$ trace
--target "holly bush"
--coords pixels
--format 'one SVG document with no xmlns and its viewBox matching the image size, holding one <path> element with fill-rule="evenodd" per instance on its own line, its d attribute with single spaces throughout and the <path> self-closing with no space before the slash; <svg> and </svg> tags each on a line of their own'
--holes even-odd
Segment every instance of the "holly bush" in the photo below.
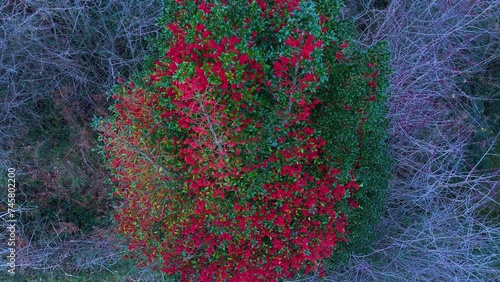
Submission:
<svg viewBox="0 0 500 282">
<path fill-rule="evenodd" d="M 313 271 L 321 274 L 327 258 L 347 247 L 349 238 L 361 238 L 379 211 L 387 174 L 387 160 L 383 143 L 386 131 L 384 90 L 387 85 L 388 66 L 387 53 L 383 44 L 363 51 L 355 42 L 349 23 L 334 19 L 342 5 L 338 0 L 231 0 L 185 1 L 165 1 L 165 11 L 161 23 L 164 28 L 153 42 L 156 58 L 147 61 L 148 70 L 126 84 L 121 79 L 111 95 L 116 102 L 111 117 L 95 121 L 103 141 L 103 150 L 116 187 L 114 194 L 122 203 L 115 213 L 116 230 L 127 237 L 130 254 L 142 264 L 154 264 L 168 274 L 179 273 L 183 281 L 271 281 Z"/>
</svg>

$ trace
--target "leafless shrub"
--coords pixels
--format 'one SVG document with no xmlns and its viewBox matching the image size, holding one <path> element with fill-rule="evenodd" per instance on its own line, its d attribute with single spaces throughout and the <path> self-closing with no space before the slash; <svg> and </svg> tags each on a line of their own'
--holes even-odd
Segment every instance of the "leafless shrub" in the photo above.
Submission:
<svg viewBox="0 0 500 282">
<path fill-rule="evenodd" d="M 140 63 L 146 51 L 145 39 L 157 31 L 156 20 L 161 10 L 161 0 L 130 0 L 126 1 L 110 0 L 77 0 L 67 1 L 63 0 L 47 1 L 32 0 L 22 1 L 8 0 L 0 3 L 0 101 L 0 143 L 1 167 L 5 168 L 12 164 L 12 159 L 8 157 L 12 151 L 19 149 L 14 139 L 22 137 L 29 128 L 39 125 L 40 115 L 40 101 L 52 99 L 58 92 L 61 99 L 74 106 L 76 100 L 82 114 L 90 115 L 98 109 L 104 109 L 101 98 L 119 75 L 128 76 L 140 69 Z"/>
<path fill-rule="evenodd" d="M 390 118 L 392 122 L 389 141 L 395 164 L 387 201 L 387 209 L 379 229 L 380 238 L 372 253 L 363 256 L 353 255 L 349 263 L 330 275 L 331 281 L 492 281 L 500 275 L 500 222 L 494 211 L 500 208 L 498 201 L 498 169 L 478 170 L 478 163 L 471 163 L 468 148 L 482 120 L 470 115 L 466 107 L 473 107 L 477 99 L 487 99 L 466 92 L 461 86 L 473 75 L 483 73 L 488 65 L 498 60 L 500 5 L 498 1 L 472 0 L 446 1 L 442 0 L 426 1 L 393 0 L 385 9 L 374 9 L 374 0 L 360 1 L 349 1 L 345 13 L 346 17 L 354 16 L 361 27 L 365 44 L 370 45 L 380 40 L 388 40 L 391 49 L 393 74 L 391 80 Z M 493 153 L 492 147 L 500 138 L 498 134 L 485 141 L 487 146 L 483 157 Z M 498 89 L 498 85 L 492 81 L 491 87 Z"/>
<path fill-rule="evenodd" d="M 89 172 L 97 169 L 87 158 L 92 146 L 88 141 L 92 139 L 88 124 L 93 114 L 102 115 L 107 106 L 105 93 L 109 90 L 118 76 L 128 77 L 141 70 L 141 64 L 147 52 L 146 39 L 150 36 L 154 37 L 158 29 L 156 21 L 162 10 L 161 0 L 56 0 L 52 1 L 36 0 L 0 0 L 0 168 L 16 167 L 18 179 L 34 171 L 50 171 L 51 168 L 37 167 L 44 156 L 36 156 L 36 147 L 47 142 L 43 138 L 30 145 L 25 140 L 26 134 L 35 128 L 47 127 L 43 122 L 43 117 L 52 114 L 63 120 L 79 134 L 72 136 L 71 142 L 79 142 L 67 154 L 79 154 Z M 18 237 L 22 246 L 17 253 L 19 266 L 23 269 L 75 268 L 79 270 L 112 265 L 120 253 L 111 253 L 112 243 L 97 248 L 104 238 L 94 238 L 87 234 L 80 234 L 70 223 L 60 222 L 51 223 L 47 218 L 36 222 L 27 222 L 27 217 L 21 217 Z M 18 198 L 22 198 L 22 188 L 29 199 L 18 203 L 20 216 L 36 209 L 32 201 L 36 194 L 26 181 L 18 181 Z M 6 230 L 6 213 L 2 213 L 1 230 Z M 94 183 L 101 184 L 105 178 L 98 172 L 92 176 L 101 179 Z M 25 234 L 25 226 L 36 226 L 30 234 Z M 47 113 L 47 104 L 56 108 L 55 113 Z M 5 240 L 1 240 L 0 252 L 6 249 Z M 105 195 L 100 186 L 91 188 Z M 2 211 L 8 197 L 2 197 Z M 0 257 L 0 265 L 5 265 L 4 257 Z M 29 156 L 21 159 L 22 154 Z"/>
<path fill-rule="evenodd" d="M 71 224 L 62 224 L 58 222 L 43 221 L 39 226 L 44 230 L 39 230 L 35 233 L 31 234 L 20 234 L 19 237 L 24 235 L 29 243 L 17 251 L 18 260 L 17 265 L 20 271 L 40 271 L 61 270 L 75 273 L 82 270 L 105 268 L 111 267 L 120 260 L 124 249 L 120 249 L 120 245 L 110 239 L 110 237 L 98 237 L 81 234 L 73 236 L 71 240 L 67 239 L 69 235 L 76 231 Z"/>
<path fill-rule="evenodd" d="M 26 226 L 21 224 L 16 234 L 16 272 L 26 277 L 31 277 L 31 275 L 45 273 L 50 276 L 60 272 L 69 277 L 85 279 L 89 272 L 104 273 L 111 277 L 115 276 L 118 281 L 160 281 L 156 272 L 152 271 L 151 267 L 139 268 L 133 265 L 126 269 L 127 273 L 117 273 L 117 269 L 122 267 L 121 262 L 128 248 L 113 236 L 109 234 L 109 230 L 97 228 L 91 233 L 83 234 L 74 224 L 58 221 L 52 221 L 45 218 L 36 223 L 37 228 L 28 233 Z M 4 270 L 8 266 L 2 258 L 0 262 L 0 269 Z M 33 211 L 22 207 L 19 214 L 27 214 Z M 0 255 L 8 254 L 8 249 L 0 247 Z M 0 239 L 5 241 L 5 236 L 0 236 Z"/>
</svg>

